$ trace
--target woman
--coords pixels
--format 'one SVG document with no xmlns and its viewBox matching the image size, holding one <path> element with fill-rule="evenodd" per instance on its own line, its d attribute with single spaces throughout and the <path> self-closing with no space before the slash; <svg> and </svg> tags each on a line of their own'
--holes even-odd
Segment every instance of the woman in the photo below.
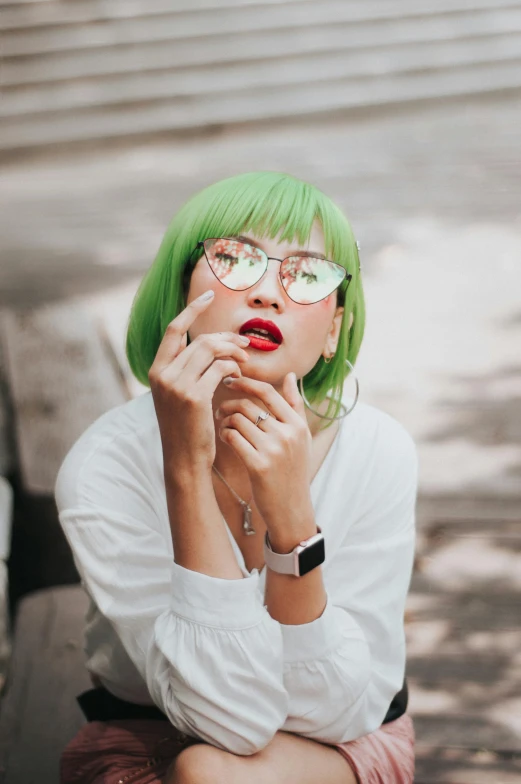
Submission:
<svg viewBox="0 0 521 784">
<path fill-rule="evenodd" d="M 414 559 L 417 456 L 414 442 L 403 426 L 385 412 L 363 403 L 347 399 L 342 388 L 364 336 L 365 309 L 357 246 L 349 223 L 336 206 L 315 187 L 283 174 L 265 172 L 240 175 L 214 184 L 191 199 L 171 222 L 154 262 L 137 291 L 128 325 L 127 355 L 134 374 L 152 391 L 106 413 L 84 433 L 66 457 L 56 482 L 56 498 L 62 524 L 91 603 L 86 625 L 87 666 L 95 687 L 78 698 L 88 721 L 62 754 L 62 784 L 82 783 L 290 782 L 295 784 L 408 783 L 414 780 L 414 728 L 406 709 L 404 609 Z"/>
</svg>

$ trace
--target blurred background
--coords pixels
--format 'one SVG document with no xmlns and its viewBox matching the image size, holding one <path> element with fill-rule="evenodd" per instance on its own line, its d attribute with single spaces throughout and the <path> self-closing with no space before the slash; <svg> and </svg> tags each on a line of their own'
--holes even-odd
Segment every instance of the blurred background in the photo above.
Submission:
<svg viewBox="0 0 521 784">
<path fill-rule="evenodd" d="M 141 276 L 150 266 L 170 218 L 191 194 L 217 179 L 250 170 L 282 170 L 317 184 L 345 210 L 359 241 L 367 307 L 366 332 L 356 367 L 361 399 L 396 416 L 414 436 L 420 456 L 416 559 L 407 610 L 409 707 L 417 732 L 417 782 L 466 784 L 521 782 L 521 357 L 521 1 L 513 0 L 188 0 L 21 0 L 1 3 L 0 208 L 0 546 L 3 610 L 0 620 L 0 662 L 5 683 L 0 709 L 0 776 L 8 782 L 53 781 L 60 748 L 82 723 L 73 699 L 83 686 L 81 627 L 86 607 L 72 558 L 57 523 L 52 486 L 63 457 L 85 428 L 106 410 L 146 391 L 131 375 L 123 353 L 128 311 Z"/>
</svg>

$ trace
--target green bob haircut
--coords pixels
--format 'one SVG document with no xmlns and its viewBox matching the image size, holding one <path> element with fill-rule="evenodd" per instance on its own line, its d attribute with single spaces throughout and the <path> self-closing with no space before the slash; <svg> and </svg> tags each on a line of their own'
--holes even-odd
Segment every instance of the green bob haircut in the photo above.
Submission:
<svg viewBox="0 0 521 784">
<path fill-rule="evenodd" d="M 180 209 L 168 226 L 154 261 L 142 279 L 131 308 L 126 338 L 126 354 L 133 374 L 144 386 L 149 386 L 148 374 L 168 325 L 185 307 L 191 273 L 201 254 L 193 254 L 199 240 L 251 232 L 261 237 L 268 237 L 303 244 L 308 240 L 314 222 L 318 221 L 323 231 L 327 258 L 344 266 L 353 277 L 350 282 L 344 281 L 337 291 L 337 304 L 344 307 L 341 330 L 336 352 L 329 364 L 321 356 L 303 380 L 306 397 L 312 405 L 318 405 L 327 398 L 326 416 L 338 416 L 344 382 L 349 372 L 346 359 L 354 366 L 363 337 L 365 324 L 365 303 L 359 266 L 358 250 L 350 223 L 337 206 L 316 187 L 287 174 L 274 172 L 252 172 L 238 175 L 216 182 L 196 194 Z M 350 313 L 354 320 L 349 330 Z"/>
</svg>

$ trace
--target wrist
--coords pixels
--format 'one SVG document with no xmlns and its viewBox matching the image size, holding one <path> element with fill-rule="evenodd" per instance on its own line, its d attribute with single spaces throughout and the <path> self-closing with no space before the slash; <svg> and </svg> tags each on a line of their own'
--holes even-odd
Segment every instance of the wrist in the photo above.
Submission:
<svg viewBox="0 0 521 784">
<path fill-rule="evenodd" d="M 165 485 L 177 490 L 184 491 L 194 491 L 199 490 L 212 484 L 211 467 L 204 464 L 193 464 L 189 465 L 175 461 L 169 461 L 164 463 L 164 471 Z"/>
<path fill-rule="evenodd" d="M 315 535 L 318 531 L 314 516 L 308 516 L 292 524 L 288 524 L 283 527 L 279 527 L 267 526 L 270 545 L 273 551 L 279 554 L 284 554 L 289 553 L 301 542 Z"/>
</svg>

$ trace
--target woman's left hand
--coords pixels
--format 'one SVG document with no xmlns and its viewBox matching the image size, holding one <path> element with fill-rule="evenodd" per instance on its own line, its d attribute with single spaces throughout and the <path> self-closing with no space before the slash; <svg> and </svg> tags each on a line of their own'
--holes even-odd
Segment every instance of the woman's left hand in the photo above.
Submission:
<svg viewBox="0 0 521 784">
<path fill-rule="evenodd" d="M 281 531 L 307 518 L 314 519 L 310 493 L 312 438 L 306 419 L 304 404 L 298 390 L 295 373 L 288 373 L 284 380 L 281 394 L 269 383 L 244 377 L 234 378 L 228 387 L 233 390 L 239 390 L 261 401 L 263 408 L 248 398 L 225 400 L 220 406 L 218 412 L 220 425 L 219 436 L 243 461 L 249 473 L 254 501 L 270 533 Z M 254 425 L 259 413 L 270 412 L 270 417 Z"/>
</svg>

